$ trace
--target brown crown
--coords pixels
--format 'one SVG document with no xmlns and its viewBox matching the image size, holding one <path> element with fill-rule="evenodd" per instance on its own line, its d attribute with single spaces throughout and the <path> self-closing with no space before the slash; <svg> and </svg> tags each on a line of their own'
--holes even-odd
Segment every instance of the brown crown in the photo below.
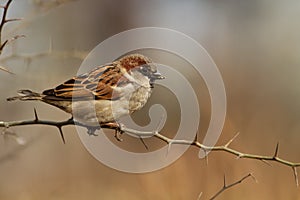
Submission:
<svg viewBox="0 0 300 200">
<path fill-rule="evenodd" d="M 153 62 L 150 59 L 143 55 L 139 54 L 131 54 L 126 56 L 125 56 L 119 59 L 118 61 L 122 66 L 123 67 L 128 71 L 136 67 L 144 65 Z"/>
</svg>

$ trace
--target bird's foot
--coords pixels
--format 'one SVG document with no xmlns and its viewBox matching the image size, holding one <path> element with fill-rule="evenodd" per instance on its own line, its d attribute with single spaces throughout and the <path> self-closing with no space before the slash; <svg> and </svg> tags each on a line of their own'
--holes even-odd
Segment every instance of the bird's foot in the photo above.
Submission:
<svg viewBox="0 0 300 200">
<path fill-rule="evenodd" d="M 116 130 L 115 131 L 115 135 L 114 135 L 118 142 L 119 141 L 123 141 L 123 138 L 122 140 L 121 136 L 124 132 L 123 130 L 122 132 L 122 127 L 123 125 L 117 122 L 107 122 L 109 123 L 104 123 L 100 125 L 103 128 L 107 128 Z"/>
<path fill-rule="evenodd" d="M 119 141 L 120 142 L 124 140 L 121 138 L 121 137 L 124 132 L 124 130 L 123 132 L 120 128 L 116 128 L 118 129 L 115 129 L 115 135 L 114 135 L 118 142 Z"/>
</svg>

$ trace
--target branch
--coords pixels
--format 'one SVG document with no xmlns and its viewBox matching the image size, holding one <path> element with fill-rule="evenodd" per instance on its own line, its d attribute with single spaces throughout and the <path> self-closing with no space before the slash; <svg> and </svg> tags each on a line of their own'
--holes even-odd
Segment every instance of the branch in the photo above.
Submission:
<svg viewBox="0 0 300 200">
<path fill-rule="evenodd" d="M 3 8 L 3 12 L 1 21 L 0 26 L 0 35 L 2 32 L 3 28 L 5 24 L 6 22 L 7 24 L 7 18 L 6 20 L 8 10 L 10 5 L 12 1 L 13 0 L 8 0 L 6 4 L 3 6 L 0 7 Z"/>
<path fill-rule="evenodd" d="M 8 0 L 6 4 L 3 6 L 0 7 L 3 9 L 3 13 L 1 18 L 0 27 L 0 54 L 2 54 L 3 50 L 7 45 L 9 43 L 21 37 L 23 37 L 23 35 L 17 35 L 13 37 L 2 42 L 2 36 L 4 25 L 7 23 L 22 20 L 19 18 L 7 19 L 7 14 L 10 6 L 12 2 L 12 0 Z"/>
<path fill-rule="evenodd" d="M 18 39 L 18 38 L 25 37 L 25 35 L 17 35 L 13 37 L 4 41 L 1 45 L 0 48 L 0 55 L 1 53 L 5 47 L 6 46 L 10 43 Z"/>
<path fill-rule="evenodd" d="M 6 68 L 2 66 L 0 66 L 0 70 L 1 70 L 10 74 L 15 74 Z"/>
<path fill-rule="evenodd" d="M 235 186 L 241 183 L 246 179 L 249 177 L 252 177 L 255 181 L 255 177 L 250 173 L 249 174 L 243 177 L 239 180 L 228 185 L 226 185 L 226 178 L 224 174 L 224 179 L 223 186 L 215 195 L 210 198 L 210 200 L 213 200 L 220 195 L 220 194 L 234 186 Z"/>
<path fill-rule="evenodd" d="M 271 156 L 260 155 L 244 153 L 229 147 L 230 143 L 238 136 L 236 135 L 228 142 L 224 145 L 216 146 L 207 146 L 197 141 L 196 137 L 194 141 L 182 140 L 175 140 L 167 137 L 161 134 L 157 131 L 141 131 L 128 128 L 120 123 L 119 127 L 102 127 L 116 130 L 124 133 L 131 134 L 135 135 L 139 137 L 148 136 L 152 136 L 157 138 L 165 142 L 170 146 L 176 144 L 187 145 L 191 145 L 199 148 L 205 151 L 222 151 L 237 156 L 237 158 L 242 158 L 258 160 L 265 162 L 270 161 L 284 165 L 292 168 L 293 173 L 297 187 L 299 185 L 298 180 L 297 169 L 300 165 L 300 163 L 292 162 L 279 157 L 278 155 L 279 149 L 279 144 L 277 144 L 273 155 Z M 10 127 L 28 125 L 44 125 L 53 126 L 58 128 L 62 138 L 63 142 L 65 142 L 63 135 L 62 128 L 69 125 L 77 125 L 82 127 L 86 127 L 88 129 L 88 133 L 92 134 L 96 130 L 95 127 L 89 127 L 85 125 L 73 120 L 72 118 L 68 120 L 62 121 L 56 121 L 40 120 L 37 115 L 36 111 L 34 111 L 35 115 L 35 119 L 31 120 L 12 121 L 8 122 L 0 121 L 0 127 L 8 128 Z"/>
<path fill-rule="evenodd" d="M 14 59 L 24 59 L 28 65 L 32 60 L 34 58 L 38 58 L 50 56 L 55 56 L 64 58 L 68 57 L 75 58 L 82 60 L 85 58 L 88 53 L 88 52 L 74 50 L 72 51 L 52 51 L 52 45 L 49 50 L 50 51 L 40 53 L 28 54 L 21 54 L 13 52 L 9 55 L 1 58 L 0 61 L 2 62 L 6 62 L 7 60 Z M 0 55 L 1 55 L 5 47 L 10 43 L 18 39 L 18 38 L 25 37 L 24 35 L 15 35 L 15 36 L 5 40 L 3 40 L 3 29 L 6 23 L 22 20 L 21 18 L 15 18 L 7 19 L 7 17 L 8 11 L 13 0 L 7 0 L 6 4 L 2 6 L 0 4 L 0 10 L 2 7 L 3 11 L 2 16 L 1 15 L 0 22 Z M 45 11 L 67 3 L 77 1 L 75 0 L 55 0 L 47 1 L 35 0 L 33 3 L 42 10 L 41 13 L 45 14 Z M 6 67 L 0 66 L 0 70 L 6 72 L 13 74 L 13 72 L 9 71 Z M 31 15 L 26 17 L 27 21 L 31 21 L 29 19 L 33 18 L 33 15 L 35 18 L 37 13 L 33 14 L 33 12 Z M 13 35 L 16 31 L 17 30 L 15 30 L 8 34 Z M 19 26 L 16 28 L 18 29 L 21 27 Z M 25 23 L 20 24 L 24 25 Z"/>
<path fill-rule="evenodd" d="M 3 30 L 5 24 L 11 22 L 20 20 L 22 20 L 18 18 L 12 19 L 7 19 L 7 15 L 9 7 L 11 4 L 12 0 L 8 0 L 4 6 L 0 6 L 3 10 L 3 11 L 0 24 L 0 56 L 2 53 L 4 48 L 11 42 L 12 42 L 21 37 L 25 37 L 22 35 L 17 35 L 13 37 L 2 42 Z M 2 66 L 0 66 L 0 70 L 8 73 L 13 74 L 13 73 L 4 67 Z"/>
</svg>

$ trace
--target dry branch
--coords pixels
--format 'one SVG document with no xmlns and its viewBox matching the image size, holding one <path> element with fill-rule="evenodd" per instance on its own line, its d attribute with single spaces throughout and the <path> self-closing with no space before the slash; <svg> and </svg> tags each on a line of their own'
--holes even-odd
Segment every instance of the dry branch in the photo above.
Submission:
<svg viewBox="0 0 300 200">
<path fill-rule="evenodd" d="M 7 72 L 7 73 L 14 74 L 14 73 L 10 71 L 6 68 L 2 66 L 0 66 L 0 70 Z"/>
<path fill-rule="evenodd" d="M 248 174 L 237 181 L 227 185 L 226 182 L 226 176 L 224 175 L 223 183 L 223 187 L 214 195 L 209 199 L 212 200 L 213 200 L 217 198 L 220 194 L 229 189 L 232 187 L 233 187 L 241 183 L 246 179 L 250 177 L 251 177 L 255 180 L 256 180 L 254 176 L 250 173 Z"/>
<path fill-rule="evenodd" d="M 117 129 L 124 133 L 131 134 L 135 135 L 139 137 L 147 136 L 151 136 L 159 139 L 167 143 L 169 146 L 177 144 L 186 145 L 190 145 L 195 146 L 205 151 L 205 152 L 210 151 L 221 151 L 229 153 L 234 155 L 238 158 L 242 158 L 259 160 L 265 162 L 270 161 L 274 162 L 290 167 L 293 171 L 294 176 L 297 187 L 299 185 L 298 180 L 297 169 L 300 165 L 300 162 L 292 162 L 279 157 L 278 155 L 279 149 L 279 144 L 277 144 L 273 155 L 269 156 L 265 155 L 260 155 L 244 153 L 229 147 L 232 142 L 237 136 L 236 135 L 224 145 L 214 146 L 207 146 L 197 141 L 197 136 L 194 141 L 182 140 L 175 140 L 167 137 L 161 134 L 157 131 L 141 131 L 128 128 L 121 124 Z M 62 129 L 65 126 L 72 125 L 76 125 L 88 128 L 88 133 L 92 133 L 96 130 L 95 127 L 88 127 L 85 125 L 75 121 L 73 118 L 63 121 L 56 121 L 40 120 L 35 110 L 34 111 L 35 118 L 32 120 L 10 121 L 8 122 L 0 121 L 0 127 L 3 127 L 7 129 L 11 127 L 17 126 L 30 125 L 45 125 L 57 127 L 59 131 L 62 138 L 63 142 L 65 142 Z M 108 128 L 110 127 L 102 127 L 104 128 Z M 115 130 L 116 128 L 110 128 Z"/>
<path fill-rule="evenodd" d="M 17 21 L 22 19 L 17 18 L 7 19 L 7 14 L 10 6 L 12 2 L 12 0 L 8 0 L 4 6 L 0 6 L 1 9 L 3 9 L 2 16 L 1 15 L 0 30 L 0 55 L 1 55 L 5 47 L 10 43 L 16 40 L 21 37 L 24 37 L 24 35 L 16 35 L 8 39 L 6 39 L 3 43 L 3 29 L 6 23 Z M 14 74 L 6 68 L 2 66 L 0 66 L 0 70 L 12 74 Z"/>
<path fill-rule="evenodd" d="M 4 10 L 3 11 L 0 24 L 0 54 L 2 54 L 3 50 L 7 45 L 9 43 L 21 37 L 23 37 L 23 35 L 17 35 L 9 39 L 6 39 L 3 43 L 3 38 L 2 40 L 3 34 L 3 29 L 5 25 L 6 24 L 10 22 L 18 21 L 22 19 L 17 18 L 9 19 L 7 19 L 7 14 L 10 6 L 12 2 L 12 0 L 8 0 L 4 6 L 2 6 L 0 7 Z"/>
</svg>

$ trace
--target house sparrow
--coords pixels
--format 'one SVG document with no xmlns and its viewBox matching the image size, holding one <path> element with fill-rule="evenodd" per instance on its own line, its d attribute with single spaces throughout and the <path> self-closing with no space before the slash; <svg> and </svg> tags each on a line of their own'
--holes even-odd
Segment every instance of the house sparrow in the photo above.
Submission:
<svg viewBox="0 0 300 200">
<path fill-rule="evenodd" d="M 71 114 L 74 119 L 80 123 L 90 127 L 100 126 L 109 127 L 119 126 L 116 122 L 122 116 L 130 114 L 142 108 L 148 100 L 151 94 L 154 82 L 156 80 L 165 78 L 157 71 L 155 64 L 148 58 L 140 54 L 132 54 L 123 57 L 111 63 L 99 66 L 91 71 L 72 78 L 64 83 L 59 85 L 53 89 L 46 90 L 41 93 L 33 92 L 29 90 L 22 90 L 18 91 L 19 96 L 8 98 L 7 101 L 22 100 L 20 101 L 38 100 L 57 107 L 66 112 Z"/>
</svg>

